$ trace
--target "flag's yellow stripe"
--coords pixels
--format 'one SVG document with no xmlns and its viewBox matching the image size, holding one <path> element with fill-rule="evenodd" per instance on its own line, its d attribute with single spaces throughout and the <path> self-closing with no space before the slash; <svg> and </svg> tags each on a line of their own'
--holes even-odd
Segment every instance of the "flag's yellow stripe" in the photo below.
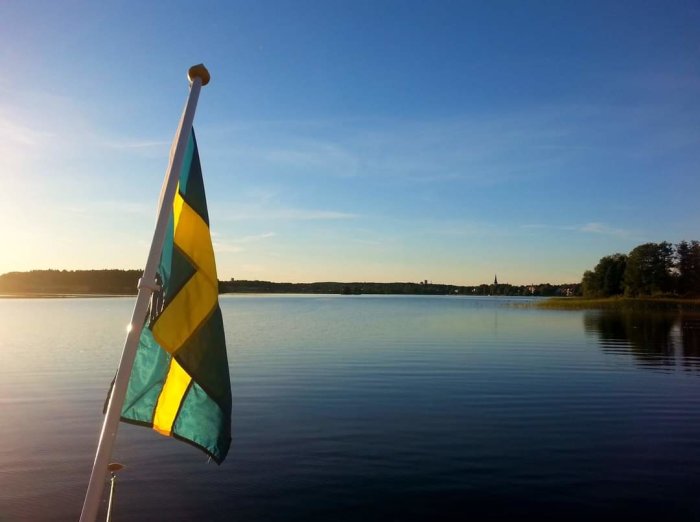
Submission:
<svg viewBox="0 0 700 522">
<path fill-rule="evenodd" d="M 175 419 L 185 394 L 192 379 L 177 362 L 174 358 L 171 361 L 170 368 L 157 403 L 154 414 L 153 424 L 153 428 L 160 433 L 166 436 L 170 436 Z"/>
<path fill-rule="evenodd" d="M 178 191 L 173 205 L 175 233 L 174 231 L 174 242 L 183 253 L 193 262 L 196 272 L 165 308 L 152 327 L 153 336 L 164 349 L 172 354 L 180 348 L 208 317 L 218 302 L 218 286 L 213 249 L 207 224 L 183 199 Z"/>
<path fill-rule="evenodd" d="M 217 304 L 218 288 L 211 283 L 208 278 L 197 272 L 179 292 L 158 318 L 152 329 L 153 335 L 162 348 L 172 354 L 176 352 L 190 337 L 208 317 Z"/>
<path fill-rule="evenodd" d="M 173 205 L 174 231 L 178 226 L 182 210 L 182 207 L 185 203 L 179 191 L 179 183 L 178 183 L 175 194 Z"/>
<path fill-rule="evenodd" d="M 183 200 L 179 192 L 175 199 L 174 207 L 175 225 L 174 242 L 189 258 L 195 265 L 196 269 L 200 271 L 214 283 L 217 283 L 216 268 L 213 247 L 211 241 L 209 228 L 205 221 Z"/>
</svg>

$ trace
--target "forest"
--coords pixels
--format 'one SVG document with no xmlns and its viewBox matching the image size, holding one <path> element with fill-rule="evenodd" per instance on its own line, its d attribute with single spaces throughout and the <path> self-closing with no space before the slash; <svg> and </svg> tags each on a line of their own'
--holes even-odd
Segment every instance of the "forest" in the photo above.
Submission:
<svg viewBox="0 0 700 522">
<path fill-rule="evenodd" d="M 137 282 L 142 274 L 142 270 L 122 270 L 114 269 L 92 270 L 34 270 L 26 272 L 11 272 L 0 275 L 0 294 L 43 295 L 78 295 L 82 294 L 99 295 L 135 295 Z"/>
<path fill-rule="evenodd" d="M 618 296 L 635 297 L 660 296 L 671 296 L 691 298 L 700 296 L 700 241 L 680 241 L 674 245 L 666 241 L 659 243 L 647 243 L 637 246 L 627 254 L 618 253 L 602 257 L 593 269 L 584 272 L 581 284 L 582 293 L 585 298 L 594 298 Z"/>
</svg>

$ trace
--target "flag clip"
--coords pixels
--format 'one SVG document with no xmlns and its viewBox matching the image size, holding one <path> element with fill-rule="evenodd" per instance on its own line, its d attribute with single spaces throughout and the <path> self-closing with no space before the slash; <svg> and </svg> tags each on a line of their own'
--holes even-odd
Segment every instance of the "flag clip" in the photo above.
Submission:
<svg viewBox="0 0 700 522">
<path fill-rule="evenodd" d="M 161 287 L 157 280 L 154 280 L 154 281 L 150 283 L 146 281 L 145 282 L 143 278 L 139 278 L 137 285 L 137 288 L 140 289 L 144 288 L 149 289 L 153 292 L 158 292 L 161 288 Z"/>
</svg>

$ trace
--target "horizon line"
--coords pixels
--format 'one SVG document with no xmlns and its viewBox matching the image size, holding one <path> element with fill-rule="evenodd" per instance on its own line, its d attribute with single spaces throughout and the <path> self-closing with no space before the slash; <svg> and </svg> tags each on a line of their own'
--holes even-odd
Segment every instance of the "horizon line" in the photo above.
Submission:
<svg viewBox="0 0 700 522">
<path fill-rule="evenodd" d="M 563 286 L 580 285 L 582 282 L 550 283 L 552 282 L 528 283 L 516 283 L 500 282 L 496 285 L 493 283 L 477 283 L 467 284 L 436 282 L 426 279 L 418 281 L 401 281 L 397 280 L 391 281 L 350 280 L 346 281 L 319 280 L 315 281 L 285 281 L 261 279 L 235 278 L 223 279 L 217 278 L 218 282 L 222 283 L 243 281 L 273 283 L 278 284 L 321 284 L 328 283 L 351 284 L 423 284 L 445 286 L 472 287 L 487 286 L 502 286 L 507 285 L 516 287 L 518 286 L 523 287 L 549 285 L 552 286 Z M 143 269 L 133 268 L 101 268 L 79 269 L 51 268 L 39 268 L 41 269 L 19 270 L 10 271 L 0 274 L 0 278 L 12 274 L 25 274 L 33 272 L 84 272 L 107 271 L 124 271 L 143 272 Z"/>
</svg>

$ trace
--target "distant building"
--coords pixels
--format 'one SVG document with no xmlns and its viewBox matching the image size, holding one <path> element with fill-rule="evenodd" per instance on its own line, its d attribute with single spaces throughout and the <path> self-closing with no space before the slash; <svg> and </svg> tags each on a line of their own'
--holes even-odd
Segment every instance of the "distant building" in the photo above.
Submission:
<svg viewBox="0 0 700 522">
<path fill-rule="evenodd" d="M 497 276 L 496 274 L 494 278 L 494 283 L 492 284 L 497 285 L 498 285 Z"/>
</svg>

